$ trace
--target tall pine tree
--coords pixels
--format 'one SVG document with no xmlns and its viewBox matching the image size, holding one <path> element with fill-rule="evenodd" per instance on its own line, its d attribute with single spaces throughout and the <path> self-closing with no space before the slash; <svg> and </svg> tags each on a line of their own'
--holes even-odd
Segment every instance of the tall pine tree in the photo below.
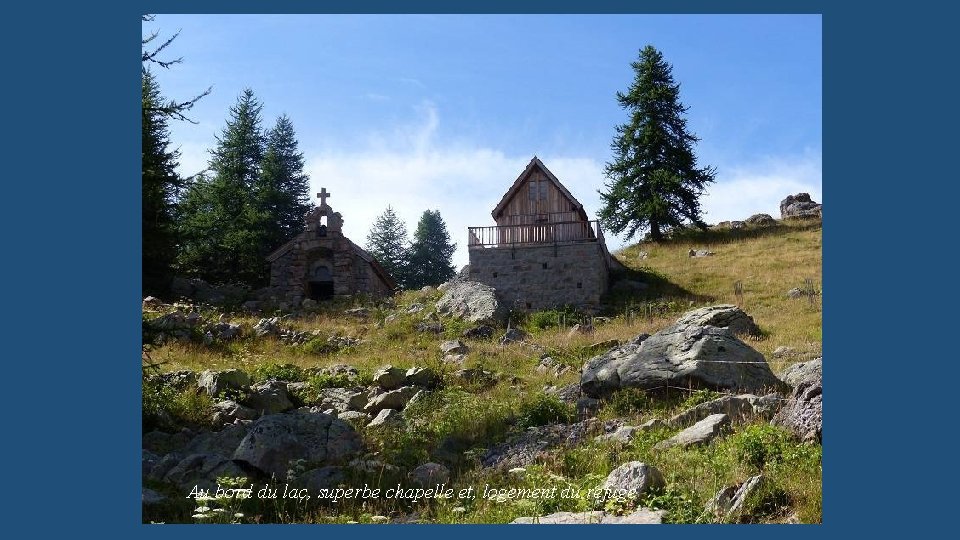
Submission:
<svg viewBox="0 0 960 540">
<path fill-rule="evenodd" d="M 376 258 L 402 288 L 408 288 L 409 276 L 408 272 L 409 242 L 405 225 L 397 216 L 390 205 L 383 214 L 377 217 L 366 239 L 367 250 Z"/>
<path fill-rule="evenodd" d="M 445 224 L 438 210 L 433 211 L 427 210 L 422 214 L 415 232 L 408 259 L 408 289 L 418 289 L 427 285 L 437 285 L 446 281 L 453 277 L 456 273 L 452 261 L 452 256 L 456 248 L 456 244 L 452 244 Z"/>
<path fill-rule="evenodd" d="M 144 295 L 166 296 L 173 273 L 172 267 L 176 257 L 176 242 L 173 213 L 174 202 L 182 183 L 176 171 L 178 152 L 168 148 L 170 144 L 167 117 L 160 109 L 164 102 L 156 79 L 147 67 L 142 72 L 142 273 L 143 277 L 142 290 Z"/>
<path fill-rule="evenodd" d="M 217 138 L 218 146 L 212 150 L 209 164 L 210 174 L 201 177 L 191 185 L 181 204 L 181 238 L 180 265 L 187 273 L 216 283 L 241 282 L 255 286 L 264 284 L 268 275 L 267 262 L 263 259 L 264 223 L 270 220 L 255 198 L 255 190 L 259 182 L 265 146 L 260 117 L 262 106 L 250 89 L 246 89 L 231 108 L 227 125 Z"/>
<path fill-rule="evenodd" d="M 605 167 L 605 174 L 609 181 L 600 193 L 603 204 L 598 216 L 607 228 L 618 234 L 626 231 L 626 238 L 631 239 L 640 228 L 649 228 L 651 240 L 661 240 L 667 230 L 682 226 L 685 219 L 705 230 L 706 224 L 702 221 L 699 199 L 706 185 L 714 181 L 715 169 L 711 167 L 698 168 L 693 145 L 700 140 L 687 130 L 685 114 L 688 110 L 679 100 L 679 84 L 674 82 L 671 67 L 656 48 L 648 44 L 640 53 L 639 60 L 631 64 L 636 76 L 626 94 L 617 92 L 617 102 L 630 113 L 630 121 L 617 127 L 612 146 L 614 157 Z"/>
<path fill-rule="evenodd" d="M 282 115 L 271 130 L 266 134 L 266 145 L 259 180 L 255 189 L 257 203 L 261 214 L 267 218 L 263 226 L 263 255 L 265 256 L 300 232 L 304 225 L 304 216 L 311 207 L 309 196 L 309 176 L 304 173 L 304 155 L 299 151 L 295 131 L 292 123 L 286 115 Z"/>
</svg>

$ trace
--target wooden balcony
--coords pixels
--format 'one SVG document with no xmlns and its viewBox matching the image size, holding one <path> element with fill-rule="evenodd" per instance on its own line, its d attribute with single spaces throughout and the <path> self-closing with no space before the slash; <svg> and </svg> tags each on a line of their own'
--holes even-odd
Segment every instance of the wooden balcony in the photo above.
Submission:
<svg viewBox="0 0 960 540">
<path fill-rule="evenodd" d="M 544 244 L 548 245 L 584 242 L 597 242 L 604 243 L 602 232 L 598 221 L 574 221 L 530 224 L 477 227 L 468 227 L 468 248 L 489 248 Z"/>
</svg>

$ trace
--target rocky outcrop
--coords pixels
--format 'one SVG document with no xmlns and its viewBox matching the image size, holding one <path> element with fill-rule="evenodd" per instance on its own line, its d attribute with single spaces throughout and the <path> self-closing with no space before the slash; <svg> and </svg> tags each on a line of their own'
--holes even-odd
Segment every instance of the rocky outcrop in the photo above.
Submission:
<svg viewBox="0 0 960 540">
<path fill-rule="evenodd" d="M 791 431 L 804 442 L 822 443 L 822 376 L 818 376 L 811 379 L 803 381 L 795 387 L 785 406 L 776 414 L 771 423 L 785 428 Z"/>
<path fill-rule="evenodd" d="M 776 224 L 776 220 L 771 216 L 763 213 L 759 213 L 751 216 L 745 220 L 746 223 L 755 226 L 770 226 Z"/>
<path fill-rule="evenodd" d="M 822 218 L 822 205 L 813 201 L 808 193 L 799 193 L 795 195 L 790 195 L 781 201 L 780 205 L 781 219 L 799 218 L 803 219 L 810 218 Z"/>
<path fill-rule="evenodd" d="M 227 369 L 229 370 L 215 371 L 209 370 L 202 372 L 197 383 L 199 387 L 212 397 L 217 397 L 225 393 L 234 393 L 244 389 L 250 385 L 250 376 L 242 371 L 235 369 Z"/>
<path fill-rule="evenodd" d="M 295 412 L 263 416 L 252 424 L 248 433 L 240 443 L 233 455 L 233 459 L 245 462 L 268 474 L 274 474 L 281 478 L 285 477 L 291 461 L 299 459 L 320 463 L 341 461 L 352 457 L 359 452 L 361 445 L 360 437 L 349 423 L 324 413 Z"/>
<path fill-rule="evenodd" d="M 505 320 L 508 314 L 508 309 L 497 300 L 495 288 L 476 282 L 456 280 L 451 282 L 445 287 L 443 295 L 436 305 L 438 311 L 443 314 L 463 319 L 472 322 L 499 322 Z"/>
<path fill-rule="evenodd" d="M 243 402 L 244 405 L 262 414 L 274 414 L 286 411 L 294 408 L 295 406 L 288 391 L 286 383 L 276 380 L 269 380 L 251 386 L 249 394 Z"/>
<path fill-rule="evenodd" d="M 504 442 L 489 449 L 481 458 L 481 464 L 485 467 L 496 467 L 505 470 L 517 467 L 524 467 L 533 463 L 546 452 L 551 449 L 564 446 L 569 447 L 576 446 L 586 439 L 596 425 L 595 421 L 587 420 L 570 425 L 556 424 L 531 428 L 525 432 L 514 436 Z"/>
<path fill-rule="evenodd" d="M 582 370 L 581 385 L 583 392 L 592 397 L 604 397 L 621 388 L 657 389 L 670 386 L 679 387 L 703 387 L 756 393 L 766 389 L 780 388 L 783 384 L 773 373 L 762 355 L 734 335 L 729 329 L 710 326 L 675 324 L 639 342 L 635 339 L 587 361 Z"/>
</svg>

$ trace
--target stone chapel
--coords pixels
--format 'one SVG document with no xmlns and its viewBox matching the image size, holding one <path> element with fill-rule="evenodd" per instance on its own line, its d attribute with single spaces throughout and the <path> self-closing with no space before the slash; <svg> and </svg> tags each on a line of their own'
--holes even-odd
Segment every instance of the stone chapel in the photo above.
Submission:
<svg viewBox="0 0 960 540">
<path fill-rule="evenodd" d="M 298 305 L 306 298 L 318 301 L 361 294 L 377 297 L 388 296 L 397 288 L 396 282 L 382 265 L 369 253 L 354 243 L 342 233 L 343 217 L 325 201 L 332 195 L 323 188 L 319 194 L 320 203 L 305 215 L 305 230 L 266 257 L 271 266 L 268 296 L 278 301 Z"/>
</svg>

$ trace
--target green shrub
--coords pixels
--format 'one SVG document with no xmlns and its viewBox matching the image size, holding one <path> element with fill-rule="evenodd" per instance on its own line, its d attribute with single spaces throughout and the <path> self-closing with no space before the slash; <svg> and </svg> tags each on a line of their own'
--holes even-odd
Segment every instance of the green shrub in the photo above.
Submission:
<svg viewBox="0 0 960 540">
<path fill-rule="evenodd" d="M 644 390 L 637 388 L 624 388 L 614 393 L 609 399 L 608 405 L 617 415 L 622 416 L 630 415 L 639 413 L 645 410 L 651 406 L 651 400 Z"/>
<path fill-rule="evenodd" d="M 526 327 L 532 331 L 540 331 L 561 326 L 562 323 L 569 327 L 579 322 L 584 317 L 576 309 L 570 306 L 565 306 L 561 308 L 534 312 L 527 315 L 526 320 Z"/>
<path fill-rule="evenodd" d="M 144 432 L 159 429 L 168 430 L 182 425 L 197 426 L 208 426 L 211 421 L 211 408 L 214 402 L 206 393 L 189 390 L 178 392 L 173 388 L 163 384 L 160 380 L 144 377 L 142 389 L 142 419 Z"/>
<path fill-rule="evenodd" d="M 557 396 L 541 393 L 532 400 L 521 403 L 521 408 L 517 416 L 517 425 L 522 428 L 541 426 L 556 422 L 568 423 L 574 420 L 576 416 L 573 406 L 562 402 Z"/>
<path fill-rule="evenodd" d="M 695 391 L 688 396 L 680 405 L 683 409 L 688 409 L 696 406 L 716 399 L 724 395 L 718 392 L 706 389 L 701 389 Z"/>
<path fill-rule="evenodd" d="M 272 363 L 259 366 L 253 370 L 252 377 L 255 381 L 263 381 L 273 379 L 288 382 L 302 382 L 306 380 L 306 374 L 304 370 L 298 366 L 291 364 L 283 364 Z"/>
<path fill-rule="evenodd" d="M 733 438 L 733 444 L 740 461 L 761 470 L 769 463 L 782 461 L 785 454 L 793 450 L 792 438 L 789 433 L 779 428 L 765 424 L 756 424 L 747 426 Z"/>
<path fill-rule="evenodd" d="M 663 491 L 647 494 L 639 500 L 641 506 L 657 510 L 666 510 L 667 514 L 664 519 L 664 523 L 710 523 L 710 517 L 704 510 L 705 502 L 694 493 L 685 491 L 673 485 L 669 485 Z"/>
</svg>

